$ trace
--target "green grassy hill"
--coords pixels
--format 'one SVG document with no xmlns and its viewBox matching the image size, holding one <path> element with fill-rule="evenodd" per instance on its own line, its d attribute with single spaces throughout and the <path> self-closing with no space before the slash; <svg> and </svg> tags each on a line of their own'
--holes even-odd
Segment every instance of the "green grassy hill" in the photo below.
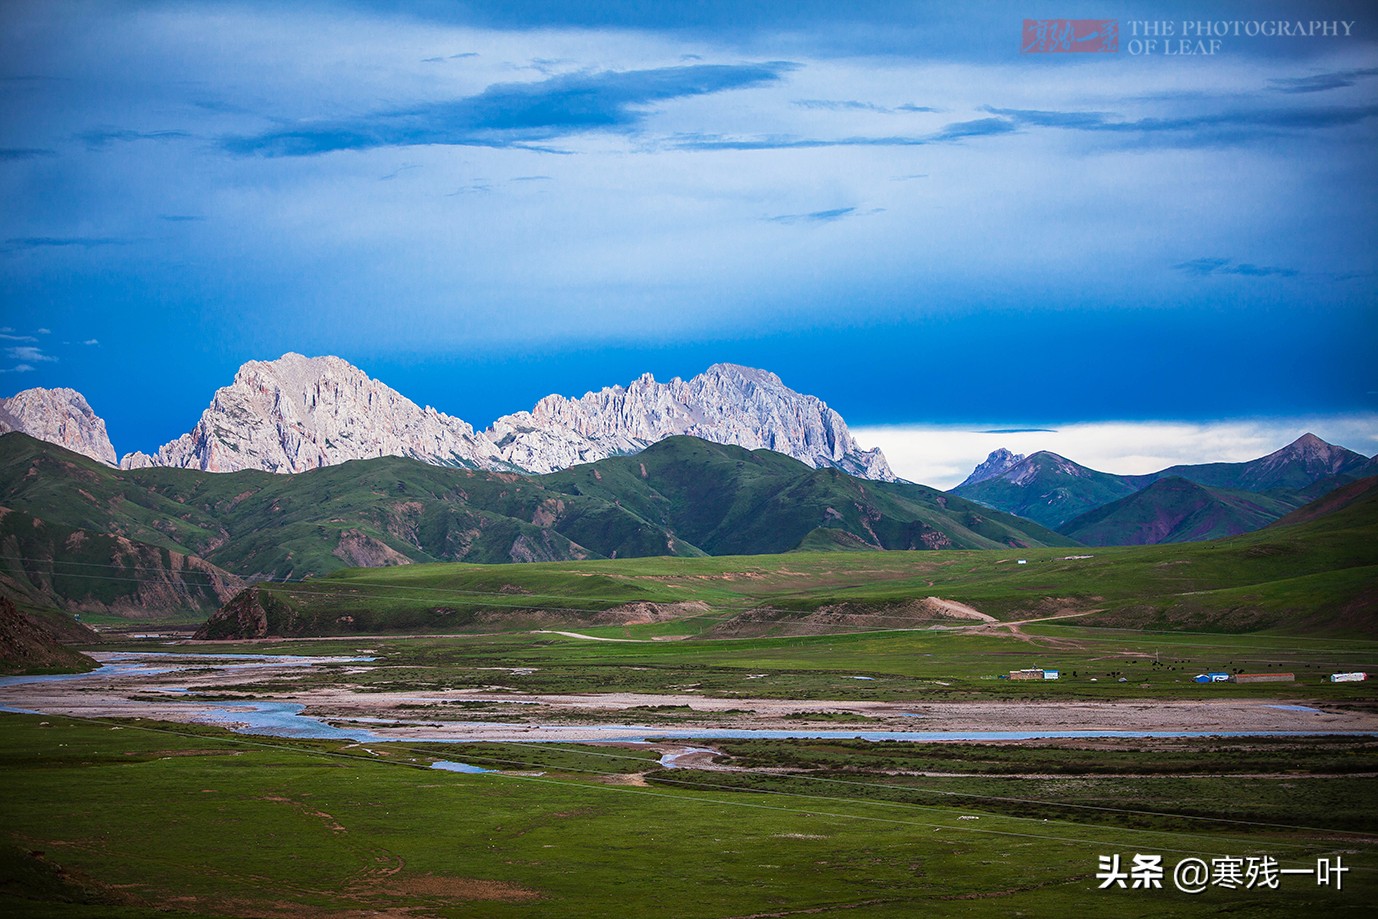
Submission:
<svg viewBox="0 0 1378 919">
<path fill-rule="evenodd" d="M 596 496 L 615 503 L 712 555 L 778 553 L 793 550 L 805 543 L 844 534 L 835 545 L 848 548 L 903 549 L 991 548 L 1074 544 L 1068 538 L 1043 527 L 920 485 L 878 482 L 851 477 L 835 469 L 813 469 L 789 457 L 766 450 L 751 451 L 688 437 L 673 437 L 657 443 L 636 456 L 614 458 L 541 477 L 545 486 L 575 496 Z"/>
<path fill-rule="evenodd" d="M 1370 462 L 1369 458 L 1344 448 L 1329 444 L 1309 432 L 1291 444 L 1267 456 L 1245 462 L 1177 465 L 1148 476 L 1128 477 L 1133 481 L 1143 484 L 1169 477 L 1180 477 L 1207 487 L 1255 492 L 1303 491 L 1323 479 L 1338 477 L 1341 482 L 1353 477 L 1362 477 Z"/>
<path fill-rule="evenodd" d="M 1159 544 L 1206 540 L 1252 532 L 1276 520 L 1297 507 L 1297 502 L 1267 495 L 1208 488 L 1182 478 L 1171 477 L 1160 479 L 1141 491 L 1093 510 L 1065 524 L 1060 531 L 1085 544 L 1094 546 Z"/>
<path fill-rule="evenodd" d="M 834 470 L 817 470 L 771 451 L 749 451 L 682 437 L 661 442 L 638 456 L 611 459 L 543 477 L 438 467 L 399 457 L 357 461 L 290 476 L 251 471 L 223 474 L 165 468 L 120 471 L 23 435 L 9 433 L 0 439 L 0 580 L 28 598 L 100 610 L 216 608 L 248 579 L 313 577 L 348 567 L 374 567 L 443 561 L 495 563 L 788 551 L 821 540 L 838 548 L 875 550 L 1065 545 L 1072 541 L 1043 527 L 919 486 L 858 480 Z"/>
<path fill-rule="evenodd" d="M 1036 521 L 1092 545 L 1124 545 L 1209 539 L 1251 531 L 1352 481 L 1378 473 L 1378 461 L 1306 434 L 1273 454 L 1246 462 L 1179 465 L 1147 475 L 1117 475 L 1095 471 L 1050 452 L 1036 453 L 995 476 L 955 488 L 950 493 Z M 1194 490 L 1183 483 L 1194 483 L 1200 490 Z M 1173 479 L 1175 484 L 1158 486 Z"/>
<path fill-rule="evenodd" d="M 1378 464 L 1371 463 L 1373 474 L 1330 491 L 1325 492 L 1322 496 L 1291 512 L 1275 523 L 1280 527 L 1308 523 L 1339 512 L 1362 500 L 1372 491 L 1378 488 Z"/>
<path fill-rule="evenodd" d="M 1001 475 L 952 489 L 952 494 L 1035 521 L 1055 530 L 1088 511 L 1134 493 L 1139 488 L 1125 477 L 1093 470 L 1053 453 L 1043 451 L 1030 456 Z"/>
<path fill-rule="evenodd" d="M 62 525 L 0 506 L 0 587 L 30 604 L 40 606 L 61 605 L 68 610 L 140 616 L 149 611 L 162 612 L 206 610 L 222 604 L 244 587 L 246 581 L 182 549 L 135 541 L 123 536 Z"/>
<path fill-rule="evenodd" d="M 1265 629 L 1308 634 L 1378 635 L 1378 488 L 1341 507 L 1300 524 L 1269 527 L 1248 535 L 1210 542 L 1073 551 L 1051 548 L 934 552 L 798 552 L 774 556 L 634 559 L 522 565 L 420 565 L 401 568 L 344 571 L 304 583 L 263 585 L 206 634 L 224 638 L 237 633 L 234 621 L 262 621 L 265 634 L 342 634 L 381 631 L 494 631 L 558 626 L 589 628 L 633 624 L 645 636 L 793 634 L 962 624 L 944 616 L 942 601 L 955 601 L 1003 621 L 1079 614 L 1077 622 L 1118 627 L 1243 632 Z"/>
</svg>

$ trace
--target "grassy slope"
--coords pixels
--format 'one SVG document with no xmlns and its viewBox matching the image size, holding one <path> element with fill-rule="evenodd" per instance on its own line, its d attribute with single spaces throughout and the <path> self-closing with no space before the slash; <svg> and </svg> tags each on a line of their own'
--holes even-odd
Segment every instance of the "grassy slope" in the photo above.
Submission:
<svg viewBox="0 0 1378 919">
<path fill-rule="evenodd" d="M 1034 454 L 1038 474 L 1017 485 L 1007 475 L 954 489 L 953 493 L 1052 527 L 1094 545 L 1143 544 L 1144 533 L 1162 531 L 1164 542 L 1210 539 L 1253 530 L 1356 479 L 1378 473 L 1374 460 L 1345 450 L 1339 473 L 1317 479 L 1318 472 L 1302 457 L 1266 457 L 1247 462 L 1179 465 L 1148 475 L 1119 476 L 1087 469 L 1053 454 Z M 1215 508 L 1190 515 L 1181 511 L 1186 499 L 1179 482 L 1170 492 L 1152 491 L 1152 485 L 1175 478 L 1193 483 L 1214 494 Z M 1162 526 L 1164 518 L 1173 518 L 1173 526 Z M 1145 496 L 1140 502 L 1131 502 L 1137 493 Z"/>
<path fill-rule="evenodd" d="M 1375 467 L 1373 474 L 1325 493 L 1304 506 L 1293 511 L 1277 522 L 1277 526 L 1286 526 L 1308 523 L 1339 511 L 1362 499 L 1367 493 L 1378 487 L 1378 467 Z"/>
<path fill-rule="evenodd" d="M 1094 509 L 1061 526 L 1063 532 L 1084 544 L 1097 546 L 1158 544 L 1208 540 L 1252 532 L 1276 520 L 1297 507 L 1295 502 L 1261 494 L 1213 489 L 1179 478 L 1164 478 L 1129 496 Z"/>
<path fill-rule="evenodd" d="M 1031 465 L 1036 470 L 1028 479 L 1017 484 L 1010 480 L 1011 473 L 952 489 L 952 494 L 1035 521 L 1045 526 L 1056 529 L 1088 511 L 1131 494 L 1138 489 L 1124 477 L 1089 469 L 1052 453 L 1042 452 L 1028 457 L 1011 472 L 1023 476 Z"/>
<path fill-rule="evenodd" d="M 1194 464 L 1173 466 L 1152 475 L 1131 478 L 1143 482 L 1176 476 L 1208 487 L 1259 492 L 1266 491 L 1303 491 L 1316 483 L 1316 472 L 1307 468 L 1302 458 L 1295 457 L 1279 462 L 1266 457 L 1245 462 Z M 1370 459 L 1353 451 L 1343 450 L 1337 475 L 1343 477 L 1348 475 L 1361 476 Z"/>
<path fill-rule="evenodd" d="M 85 610 L 139 609 L 162 610 L 204 609 L 220 604 L 241 586 L 237 578 L 197 558 L 224 540 L 226 534 L 213 517 L 169 499 L 98 462 L 15 432 L 0 437 L 0 584 L 36 605 L 61 604 Z"/>
<path fill-rule="evenodd" d="M 171 552 L 198 555 L 239 576 L 301 577 L 359 565 L 460 560 L 484 563 L 633 556 L 782 551 L 796 547 L 821 525 L 844 531 L 871 548 L 992 547 L 1002 545 L 1068 544 L 1067 537 L 919 486 L 864 482 L 833 471 L 818 471 L 780 455 L 674 437 L 633 458 L 614 459 L 540 478 L 437 467 L 397 457 L 358 461 L 291 476 L 254 472 L 212 474 L 180 469 L 116 470 L 17 433 L 0 438 L 0 504 L 70 531 L 112 535 Z"/>
<path fill-rule="evenodd" d="M 683 559 L 661 558 L 503 566 L 430 565 L 380 570 L 350 570 L 306 583 L 265 588 L 313 622 L 312 631 L 423 630 L 521 628 L 546 622 L 597 622 L 596 612 L 630 602 L 701 601 L 715 611 L 695 620 L 704 629 L 738 612 L 770 607 L 790 621 L 832 604 L 875 613 L 878 627 L 897 614 L 916 620 L 906 605 L 930 595 L 960 601 L 1001 619 L 1048 615 L 1061 610 L 1101 610 L 1091 621 L 1118 626 L 1245 631 L 1265 628 L 1378 634 L 1375 587 L 1378 582 L 1378 493 L 1375 489 L 1336 512 L 1296 526 L 1276 526 L 1232 539 L 1206 543 L 1098 549 L 1092 553 L 1053 549 L 923 553 L 798 553 L 776 556 Z M 355 623 L 326 626 L 342 615 L 355 616 Z"/>
<path fill-rule="evenodd" d="M 242 580 L 203 560 L 174 549 L 55 523 L 20 512 L 0 512 L 0 586 L 36 606 L 59 605 L 84 612 L 164 612 L 208 609 L 225 602 L 244 586 Z"/>
<path fill-rule="evenodd" d="M 750 451 L 685 437 L 664 440 L 635 456 L 610 459 L 543 477 L 544 483 L 572 494 L 595 495 L 621 503 L 645 519 L 655 522 L 714 556 L 790 552 L 820 529 L 844 532 L 871 549 L 997 548 L 1006 546 L 1067 545 L 1072 542 L 1059 534 L 923 486 L 875 482 L 854 478 L 832 469 L 814 470 L 791 458 L 765 450 Z"/>
</svg>

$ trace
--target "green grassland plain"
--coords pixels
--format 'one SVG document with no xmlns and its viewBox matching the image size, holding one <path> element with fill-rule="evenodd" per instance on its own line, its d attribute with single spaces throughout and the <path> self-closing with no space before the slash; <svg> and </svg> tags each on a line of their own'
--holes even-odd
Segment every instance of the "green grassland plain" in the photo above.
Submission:
<svg viewBox="0 0 1378 919">
<path fill-rule="evenodd" d="M 1210 913 L 1287 917 L 1315 909 L 1364 916 L 1378 893 L 1373 779 L 1331 775 L 1350 753 L 1372 761 L 1373 752 L 1335 745 L 1289 751 L 1169 750 L 1147 765 L 1181 769 L 1189 760 L 1234 760 L 1253 769 L 1277 769 L 1284 758 L 1309 773 L 1243 782 L 1230 778 L 1063 777 L 1050 782 L 1011 778 L 957 785 L 910 777 L 873 789 L 854 771 L 847 786 L 766 776 L 738 777 L 734 789 L 715 773 L 650 771 L 645 786 L 627 782 L 627 769 L 651 765 L 643 755 L 602 751 L 489 748 L 490 764 L 512 772 L 463 776 L 423 768 L 447 748 L 369 750 L 329 743 L 246 738 L 184 726 L 98 723 L 7 714 L 0 718 L 0 756 L 6 780 L 0 899 L 9 915 L 56 916 L 438 916 L 764 916 L 1063 915 L 1090 910 L 1128 917 Z M 1275 857 L 1283 867 L 1306 869 L 1338 855 L 1349 869 L 1339 891 L 1306 875 L 1283 876 L 1277 889 L 1212 889 L 1193 897 L 1174 890 L 1170 870 L 1183 857 Z M 1161 854 L 1170 871 L 1163 889 L 1097 889 L 1100 855 Z M 972 762 L 1026 769 L 1029 750 L 1008 756 L 979 747 Z M 855 765 L 845 745 L 813 745 L 807 756 Z M 1142 792 L 1160 781 L 1172 783 L 1169 802 Z M 1042 750 L 1042 769 L 1064 754 Z M 906 756 L 932 760 L 933 754 L 914 746 Z"/>
<path fill-rule="evenodd" d="M 1050 916 L 1092 911 L 1126 917 L 1201 914 L 1291 916 L 1317 910 L 1367 916 L 1378 892 L 1378 744 L 1365 736 L 947 745 L 804 740 L 715 742 L 726 770 L 661 768 L 645 748 L 492 744 L 357 744 L 247 737 L 205 727 L 0 714 L 0 908 L 20 916 L 367 916 Z M 309 620 L 355 634 L 312 639 L 127 646 L 136 649 L 372 655 L 368 670 L 326 664 L 266 682 L 221 686 L 236 698 L 281 698 L 338 684 L 387 692 L 474 688 L 499 682 L 513 692 L 676 692 L 728 698 L 924 700 L 1274 700 L 1329 707 L 1378 705 L 1373 683 L 1330 684 L 1331 671 L 1378 670 L 1378 646 L 1369 611 L 1378 563 L 1370 516 L 1341 510 L 1320 527 L 1276 528 L 1218 543 L 1125 549 L 902 553 L 795 553 L 771 557 L 652 559 L 498 566 L 422 565 L 260 586 Z M 1210 888 L 1198 897 L 1163 889 L 1097 889 L 1099 856 L 1161 854 L 1169 868 L 1183 857 L 1272 857 L 1299 871 L 1339 856 L 1350 869 L 1340 890 L 1306 875 L 1285 875 L 1277 888 Z M 1291 670 L 1296 683 L 1199 685 L 1196 672 Z M 912 605 L 930 595 L 970 605 L 998 622 L 940 619 Z M 1057 667 L 1063 679 L 1029 684 L 996 677 L 1023 666 Z M 475 776 L 431 771 L 433 759 L 454 759 L 499 771 Z M 674 610 L 640 618 L 641 602 Z M 674 724 L 675 710 L 637 713 Z M 531 631 L 553 628 L 618 642 Z"/>
<path fill-rule="evenodd" d="M 897 701 L 1132 699 L 1219 699 L 1296 698 L 1360 704 L 1378 701 L 1378 681 L 1331 683 L 1330 673 L 1378 669 L 1378 642 L 1364 639 L 1316 638 L 1262 634 L 1238 635 L 1101 629 L 1047 622 L 1020 626 L 1018 636 L 998 627 L 973 633 L 939 630 L 879 630 L 836 635 L 664 641 L 643 638 L 661 631 L 656 625 L 589 628 L 580 633 L 624 640 L 594 641 L 554 634 L 527 633 L 178 644 L 175 650 L 310 654 L 372 654 L 377 665 L 361 672 L 345 665 L 308 668 L 273 682 L 234 687 L 252 694 L 299 691 L 345 684 L 384 692 L 484 688 L 498 682 L 515 692 L 696 692 L 706 696 Z M 1220 671 L 1294 672 L 1296 683 L 1194 683 L 1199 672 Z M 1059 669 L 1057 681 L 1014 681 L 998 677 L 1029 666 Z M 130 643 L 110 647 L 146 651 L 148 644 Z"/>
<path fill-rule="evenodd" d="M 1291 916 L 1315 909 L 1363 915 L 1378 889 L 1378 740 L 1360 737 L 952 744 L 846 741 L 719 741 L 712 744 L 740 771 L 663 770 L 647 749 L 541 744 L 350 744 L 243 737 L 189 725 L 114 724 L 3 716 L 7 893 L 18 915 L 125 916 L 156 909 L 184 915 L 492 916 L 1057 915 L 1098 909 L 1129 917 L 1204 914 Z M 1376 659 L 1378 643 L 1360 639 L 1118 631 L 1049 622 L 1021 627 L 1024 634 L 889 630 L 854 634 L 707 640 L 603 642 L 531 633 L 170 645 L 167 650 L 373 655 L 373 669 L 321 665 L 277 683 L 232 686 L 232 695 L 271 698 L 336 684 L 418 692 L 492 684 L 494 666 L 514 691 L 664 691 L 672 686 L 706 695 L 873 699 L 1283 699 L 1321 705 L 1373 705 L 1372 684 L 1329 684 L 1321 671 Z M 1338 855 L 1350 869 L 1340 890 L 1291 874 L 1275 889 L 1212 889 L 1191 898 L 1173 889 L 1099 890 L 1098 857 L 1160 854 L 1169 867 L 1185 857 L 1269 856 L 1298 871 Z M 1297 684 L 1199 686 L 1189 676 L 1219 660 L 1297 670 Z M 1026 685 L 990 678 L 999 668 L 1052 660 L 1080 676 Z M 499 771 L 476 777 L 423 770 L 434 759 L 452 759 Z M 604 627 L 608 637 L 643 637 L 658 625 Z"/>
</svg>

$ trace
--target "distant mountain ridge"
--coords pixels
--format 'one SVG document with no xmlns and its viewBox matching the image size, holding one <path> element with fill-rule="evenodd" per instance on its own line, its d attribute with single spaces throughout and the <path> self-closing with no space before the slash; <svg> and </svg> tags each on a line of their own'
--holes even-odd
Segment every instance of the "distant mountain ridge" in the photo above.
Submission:
<svg viewBox="0 0 1378 919">
<path fill-rule="evenodd" d="M 1148 476 L 1127 478 L 1133 481 L 1151 481 L 1175 475 L 1204 486 L 1258 492 L 1279 489 L 1300 490 L 1328 477 L 1345 474 L 1366 464 L 1369 458 L 1340 446 L 1330 444 L 1311 433 L 1306 433 L 1290 444 L 1261 458 L 1239 463 L 1216 463 L 1174 466 Z"/>
<path fill-rule="evenodd" d="M 1289 501 L 1249 492 L 1210 488 L 1180 477 L 1172 476 L 1158 479 L 1142 490 L 1094 509 L 1066 523 L 1059 530 L 1086 545 L 1140 545 L 1200 541 L 1242 534 L 1259 529 L 1282 517 L 1297 506 Z"/>
<path fill-rule="evenodd" d="M 732 364 L 716 364 L 687 381 L 676 378 L 660 384 L 648 373 L 629 385 L 608 388 L 574 399 L 553 395 L 540 400 L 532 411 L 500 417 L 486 432 L 509 464 L 530 472 L 548 472 L 608 457 L 635 453 L 668 436 L 685 435 L 751 449 L 768 449 L 796 458 L 816 468 L 832 467 L 865 478 L 891 482 L 897 479 L 878 449 L 861 450 L 840 415 L 816 397 L 793 392 L 773 373 Z"/>
<path fill-rule="evenodd" d="M 119 464 L 127 469 L 163 466 L 225 472 L 253 469 L 289 474 L 363 458 L 400 455 L 435 465 L 541 474 L 613 456 L 635 453 L 669 436 L 691 435 L 718 443 L 775 450 L 817 468 L 832 468 L 879 481 L 898 480 L 878 449 L 862 450 L 839 414 L 816 397 L 793 391 L 771 372 L 730 364 L 716 364 L 695 378 L 659 383 L 648 373 L 625 387 L 614 386 L 576 398 L 550 394 L 532 409 L 498 418 L 486 431 L 477 431 L 463 420 L 415 403 L 341 358 L 287 354 L 274 361 L 250 361 L 239 368 L 231 384 L 218 390 L 192 430 L 150 454 L 128 453 Z M 114 465 L 114 454 L 102 422 L 73 390 L 32 390 L 6 401 L 26 409 L 25 420 L 8 422 L 0 404 L 0 429 L 22 431 Z"/>
<path fill-rule="evenodd" d="M 1047 451 L 1021 459 L 1003 449 L 993 452 L 966 481 L 949 492 L 1036 521 L 1090 545 L 1115 545 L 1199 540 L 1246 533 L 1266 525 L 1314 499 L 1359 478 L 1378 473 L 1378 461 L 1306 434 L 1292 443 L 1264 457 L 1245 462 L 1179 465 L 1148 475 L 1118 475 L 1095 471 Z"/>
<path fill-rule="evenodd" d="M 509 468 L 490 441 L 462 420 L 416 404 L 342 359 L 332 356 L 309 358 L 291 352 L 276 361 L 244 363 L 231 384 L 218 390 L 192 431 L 160 448 L 153 457 L 139 452 L 124 456 L 120 466 L 127 469 L 165 466 L 224 473 L 249 469 L 281 473 L 295 473 L 352 460 L 391 455 L 408 457 L 432 464 L 491 469 Z"/>
<path fill-rule="evenodd" d="M 1029 519 L 1054 529 L 1090 510 L 1133 493 L 1137 489 L 1123 477 L 1090 469 L 1049 451 L 1040 451 L 1010 464 L 996 452 L 983 465 L 1004 466 L 1003 471 L 958 486 L 948 492 Z"/>
<path fill-rule="evenodd" d="M 396 456 L 359 460 L 293 474 L 245 470 L 226 474 L 174 468 L 114 469 L 17 432 L 0 436 L 0 542 L 9 548 L 0 559 L 0 586 L 40 604 L 113 612 L 217 607 L 252 580 L 312 577 L 347 567 L 380 567 L 419 562 L 460 561 L 480 563 L 770 553 L 796 549 L 851 550 L 1030 547 L 1074 544 L 1070 539 L 1034 524 L 913 484 L 876 482 L 809 465 L 766 449 L 752 451 L 686 436 L 668 437 L 635 456 L 615 457 L 540 476 L 444 467 Z"/>
<path fill-rule="evenodd" d="M 773 556 L 622 564 L 515 566 L 438 565 L 412 571 L 390 569 L 344 571 L 303 583 L 259 584 L 240 593 L 200 628 L 197 639 L 451 631 L 518 631 L 650 622 L 701 614 L 707 606 L 723 617 L 700 635 L 741 637 L 767 635 L 825 634 L 923 626 L 939 612 L 960 608 L 1005 621 L 1048 615 L 1052 610 L 1082 610 L 1081 623 L 1096 627 L 1240 634 L 1265 629 L 1309 637 L 1372 637 L 1378 633 L 1378 487 L 1355 484 L 1307 506 L 1295 517 L 1246 535 L 1194 544 L 1132 547 L 1068 555 L 1066 549 L 1038 549 L 957 555 L 929 560 Z"/>
</svg>

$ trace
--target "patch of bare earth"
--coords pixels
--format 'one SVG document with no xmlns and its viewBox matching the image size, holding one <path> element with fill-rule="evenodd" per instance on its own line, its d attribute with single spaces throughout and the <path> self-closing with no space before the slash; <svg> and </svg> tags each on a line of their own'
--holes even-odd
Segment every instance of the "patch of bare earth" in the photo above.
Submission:
<svg viewBox="0 0 1378 919">
<path fill-rule="evenodd" d="M 595 615 L 591 621 L 595 624 L 619 624 L 626 625 L 649 624 L 669 621 L 706 612 L 710 609 L 709 604 L 699 601 L 690 601 L 671 603 L 656 603 L 640 601 L 620 605 L 603 611 Z"/>
<path fill-rule="evenodd" d="M 647 783 L 643 774 L 639 773 L 629 773 L 625 774 L 616 774 L 597 777 L 595 780 L 602 784 L 624 786 L 646 787 Z"/>
<path fill-rule="evenodd" d="M 517 902 L 536 900 L 542 898 L 538 891 L 501 881 L 437 875 L 410 875 L 392 882 L 388 891 L 406 896 L 427 897 L 439 897 L 447 899 Z"/>
</svg>

